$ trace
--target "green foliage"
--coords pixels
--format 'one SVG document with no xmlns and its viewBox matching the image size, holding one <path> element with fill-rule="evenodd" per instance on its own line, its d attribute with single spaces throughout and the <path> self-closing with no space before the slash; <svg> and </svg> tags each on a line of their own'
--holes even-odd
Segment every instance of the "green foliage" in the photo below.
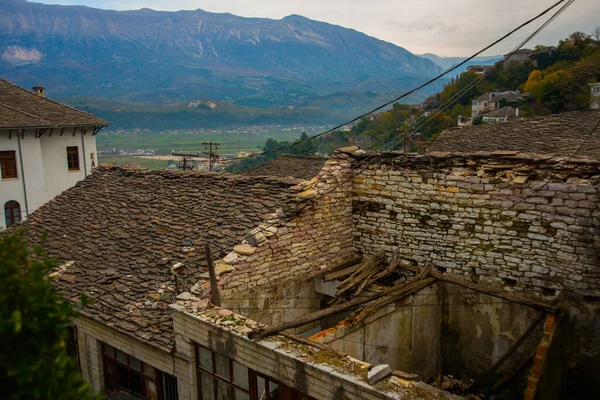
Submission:
<svg viewBox="0 0 600 400">
<path fill-rule="evenodd" d="M 58 295 L 47 278 L 49 270 L 56 266 L 55 262 L 48 259 L 37 249 L 34 256 L 28 252 L 25 241 L 17 234 L 5 234 L 0 239 L 0 340 L 3 345 L 0 354 L 0 383 L 3 398 L 12 400 L 23 399 L 67 399 L 92 399 L 92 389 L 82 378 L 77 368 L 76 361 L 67 354 L 65 342 L 67 330 L 77 316 L 77 310 L 67 301 Z"/>
<path fill-rule="evenodd" d="M 309 137 L 307 133 L 303 132 L 298 140 L 294 141 L 295 145 L 292 147 L 287 147 L 293 144 L 288 141 L 278 141 L 272 138 L 267 139 L 262 149 L 262 152 L 267 154 L 261 156 L 246 158 L 235 164 L 227 167 L 226 171 L 234 173 L 244 171 L 248 169 L 256 167 L 273 159 L 282 154 L 288 154 L 308 156 L 314 155 L 317 149 L 317 143 L 315 139 L 305 141 Z M 284 147 L 284 149 L 276 150 Z"/>
</svg>

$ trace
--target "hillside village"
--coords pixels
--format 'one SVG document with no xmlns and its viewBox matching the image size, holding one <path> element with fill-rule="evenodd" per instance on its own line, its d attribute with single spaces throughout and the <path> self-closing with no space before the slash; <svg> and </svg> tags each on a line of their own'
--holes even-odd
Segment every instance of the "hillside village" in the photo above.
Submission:
<svg viewBox="0 0 600 400">
<path fill-rule="evenodd" d="M 261 153 L 243 152 L 229 159 L 219 156 L 216 142 L 203 143 L 206 153 L 172 153 L 180 162 L 167 168 L 145 169 L 133 164 L 119 166 L 98 162 L 96 139 L 111 122 L 48 97 L 45 87 L 24 88 L 0 77 L 0 252 L 3 313 L 2 334 L 16 339 L 1 354 L 0 368 L 13 363 L 24 372 L 0 377 L 0 382 L 17 383 L 30 392 L 13 398 L 32 398 L 49 360 L 66 375 L 62 382 L 46 382 L 47 391 L 76 382 L 66 398 L 178 400 L 292 400 L 335 399 L 543 400 L 591 398 L 600 388 L 600 205 L 600 47 L 599 38 L 576 33 L 553 47 L 514 50 L 492 66 L 473 65 L 419 105 L 394 103 L 389 110 L 373 113 L 311 138 L 305 131 L 296 141 L 267 140 Z M 25 342 L 34 350 L 52 336 L 57 342 L 44 351 L 57 357 L 33 363 L 36 356 L 18 357 Z M 61 327 L 43 331 L 48 316 L 29 316 L 55 305 Z M 33 303 L 40 293 L 49 305 Z"/>
</svg>

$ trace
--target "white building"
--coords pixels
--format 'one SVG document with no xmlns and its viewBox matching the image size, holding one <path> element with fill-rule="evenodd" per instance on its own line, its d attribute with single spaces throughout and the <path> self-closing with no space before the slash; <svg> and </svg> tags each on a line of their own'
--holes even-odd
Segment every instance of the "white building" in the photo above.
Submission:
<svg viewBox="0 0 600 400">
<path fill-rule="evenodd" d="M 97 164 L 95 134 L 110 123 L 88 113 L 67 106 L 46 98 L 44 88 L 36 86 L 31 92 L 0 78 L 0 214 L 0 230 L 22 220 L 39 207 L 89 174 Z"/>
</svg>

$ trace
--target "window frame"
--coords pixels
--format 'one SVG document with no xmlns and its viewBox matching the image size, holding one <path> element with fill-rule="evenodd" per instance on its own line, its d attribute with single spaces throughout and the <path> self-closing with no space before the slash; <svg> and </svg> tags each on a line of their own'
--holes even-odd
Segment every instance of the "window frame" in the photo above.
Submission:
<svg viewBox="0 0 600 400">
<path fill-rule="evenodd" d="M 14 225 L 22 220 L 20 203 L 15 200 L 8 200 L 4 205 L 5 224 L 6 228 L 10 227 L 10 226 Z M 15 210 L 17 210 L 15 214 Z"/>
<path fill-rule="evenodd" d="M 250 400 L 259 400 L 260 393 L 258 393 L 258 379 L 261 378 L 265 381 L 265 390 L 269 398 L 270 384 L 277 385 L 278 391 L 278 399 L 287 400 L 313 400 L 311 397 L 300 392 L 293 388 L 286 385 L 271 377 L 253 370 L 245 365 L 238 362 L 236 363 L 246 368 L 248 375 L 248 390 L 234 383 L 233 359 L 217 353 L 211 349 L 196 343 L 195 347 L 198 400 L 204 400 L 201 373 L 204 373 L 212 378 L 212 386 L 213 400 L 218 399 L 218 382 L 223 382 L 230 387 L 226 399 L 235 399 L 235 388 L 247 394 Z M 216 373 L 216 355 L 228 360 L 229 374 L 229 380 Z M 212 372 L 204 367 L 200 365 L 200 347 L 211 353 Z"/>
<path fill-rule="evenodd" d="M 80 357 L 78 342 L 78 333 L 77 326 L 74 325 L 67 327 L 68 334 L 65 340 L 66 345 L 68 354 L 76 359 L 79 371 L 81 372 L 81 368 Z"/>
<path fill-rule="evenodd" d="M 72 172 L 80 171 L 79 152 L 79 147 L 77 146 L 68 146 L 66 147 L 67 153 L 67 166 L 69 171 Z"/>
<path fill-rule="evenodd" d="M 116 390 L 107 388 L 107 380 L 109 376 L 107 369 L 109 363 L 115 364 L 116 367 L 120 366 L 126 368 L 128 373 L 127 379 L 128 381 L 128 387 L 124 390 L 138 395 L 145 396 L 141 398 L 146 398 L 144 393 L 139 393 L 131 390 L 132 382 L 131 373 L 133 372 L 139 375 L 142 379 L 141 385 L 144 389 L 146 386 L 146 380 L 152 381 L 155 386 L 158 400 L 162 399 L 161 390 L 159 386 L 159 370 L 147 364 L 135 357 L 131 356 L 125 352 L 109 344 L 102 342 L 101 347 L 104 376 L 104 391 L 108 394 L 122 390 L 118 381 L 116 386 L 120 386 Z M 137 359 L 140 363 L 140 369 L 139 371 L 132 367 L 131 358 Z M 127 362 L 126 364 L 117 358 L 117 351 L 121 351 L 127 358 Z M 153 378 L 146 373 L 145 369 L 146 365 L 154 370 Z M 112 355 L 107 354 L 105 346 L 109 346 L 112 350 Z M 119 370 L 117 369 L 116 375 L 119 380 Z"/>
<path fill-rule="evenodd" d="M 18 168 L 17 155 L 15 150 L 0 150 L 0 161 L 1 179 L 3 180 L 18 179 Z M 9 175 L 9 171 L 13 173 Z"/>
</svg>

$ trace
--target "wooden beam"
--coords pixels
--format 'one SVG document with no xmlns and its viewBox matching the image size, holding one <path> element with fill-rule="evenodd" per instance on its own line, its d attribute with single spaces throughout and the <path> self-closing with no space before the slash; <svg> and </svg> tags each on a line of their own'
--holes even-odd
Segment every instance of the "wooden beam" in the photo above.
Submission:
<svg viewBox="0 0 600 400">
<path fill-rule="evenodd" d="M 545 319 L 545 313 L 540 313 L 539 315 L 529 327 L 513 344 L 501 358 L 496 361 L 493 366 L 489 368 L 486 372 L 476 379 L 474 383 L 467 388 L 467 393 L 473 393 L 485 386 L 485 384 L 491 375 L 495 373 L 508 359 L 534 331 Z"/>
<path fill-rule="evenodd" d="M 400 378 L 406 380 L 416 381 L 420 380 L 419 376 L 415 374 L 413 374 L 407 373 L 402 371 L 392 370 L 392 375 Z"/>
<path fill-rule="evenodd" d="M 323 276 L 331 272 L 337 271 L 359 263 L 361 262 L 363 256 L 356 256 L 332 267 L 326 268 L 316 271 L 314 271 L 308 274 L 303 278 L 302 282 L 308 282 L 312 280 Z"/>
<path fill-rule="evenodd" d="M 208 266 L 209 277 L 210 281 L 211 293 L 211 302 L 217 306 L 221 305 L 219 292 L 218 285 L 216 277 L 215 268 L 213 263 L 211 250 L 209 244 L 205 242 L 205 254 Z"/>
<path fill-rule="evenodd" d="M 307 315 L 292 321 L 285 322 L 254 331 L 250 332 L 247 336 L 251 339 L 258 339 L 280 332 L 284 330 L 298 327 L 320 319 L 324 317 L 357 307 L 363 304 L 377 299 L 383 296 L 396 292 L 399 294 L 409 295 L 421 289 L 424 281 L 414 281 L 394 286 L 375 294 L 354 299 L 350 301 L 321 310 Z"/>
<path fill-rule="evenodd" d="M 322 350 L 328 351 L 340 357 L 344 357 L 348 355 L 347 354 L 322 343 L 302 337 L 286 331 L 283 331 L 278 333 L 288 338 L 307 345 L 318 348 Z"/>
<path fill-rule="evenodd" d="M 496 289 L 468 281 L 453 275 L 440 273 L 433 270 L 429 272 L 429 276 L 433 277 L 442 281 L 448 282 L 460 286 L 498 298 L 548 312 L 553 314 L 557 314 L 561 311 L 559 308 L 539 301 L 523 297 L 515 293 L 507 292 L 501 292 Z M 410 266 L 401 263 L 400 266 L 405 269 L 417 274 L 420 272 L 419 268 L 414 266 Z"/>
<path fill-rule="evenodd" d="M 338 279 L 352 274 L 358 270 L 361 264 L 357 264 L 352 266 L 327 274 L 322 278 L 325 282 Z"/>
</svg>

